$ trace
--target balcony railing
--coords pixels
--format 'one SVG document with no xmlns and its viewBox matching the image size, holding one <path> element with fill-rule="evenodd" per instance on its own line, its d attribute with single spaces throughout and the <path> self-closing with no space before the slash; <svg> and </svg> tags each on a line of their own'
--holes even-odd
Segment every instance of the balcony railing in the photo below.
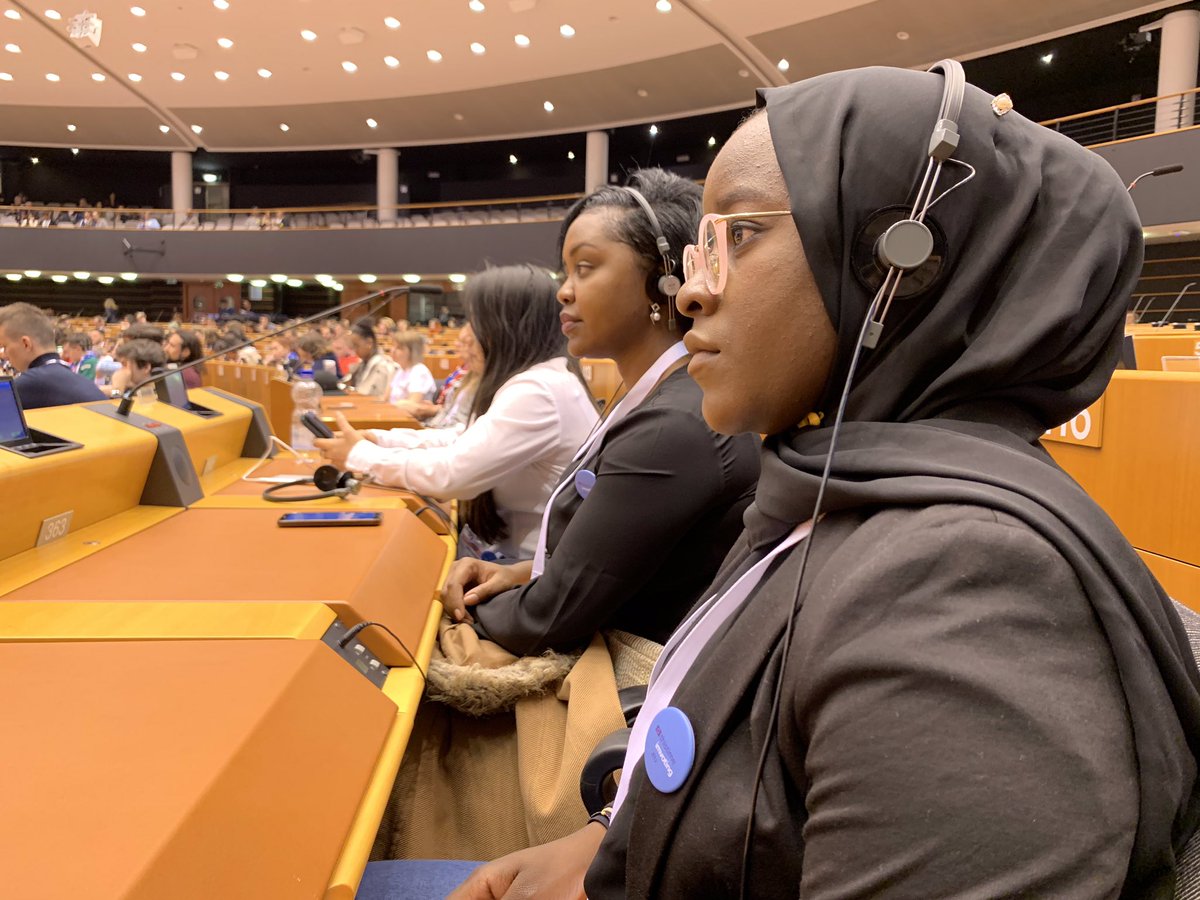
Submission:
<svg viewBox="0 0 1200 900">
<path fill-rule="evenodd" d="M 1051 128 L 1088 147 L 1141 138 L 1195 127 L 1196 96 L 1200 89 L 1192 90 L 1116 105 L 1041 122 L 1043 126 Z"/>
</svg>

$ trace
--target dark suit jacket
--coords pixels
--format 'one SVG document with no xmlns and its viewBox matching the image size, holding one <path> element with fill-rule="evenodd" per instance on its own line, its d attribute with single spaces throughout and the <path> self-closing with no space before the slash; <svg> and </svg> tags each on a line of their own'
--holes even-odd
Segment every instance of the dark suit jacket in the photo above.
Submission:
<svg viewBox="0 0 1200 900">
<path fill-rule="evenodd" d="M 48 353 L 37 357 L 26 371 L 14 380 L 14 387 L 24 409 L 30 409 L 100 400 L 105 399 L 104 395 L 91 380 L 72 372 L 68 366 L 61 363 L 57 353 Z"/>
</svg>

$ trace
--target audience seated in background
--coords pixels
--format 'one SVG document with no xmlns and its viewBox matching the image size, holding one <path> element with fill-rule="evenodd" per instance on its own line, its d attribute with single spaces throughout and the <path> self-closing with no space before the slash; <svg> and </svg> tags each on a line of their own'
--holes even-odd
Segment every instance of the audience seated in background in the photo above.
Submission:
<svg viewBox="0 0 1200 900">
<path fill-rule="evenodd" d="M 70 365 L 71 371 L 94 382 L 97 376 L 97 367 L 98 359 L 92 348 L 92 340 L 88 335 L 80 332 L 69 333 L 63 342 L 62 358 Z"/>
<path fill-rule="evenodd" d="M 432 373 L 423 362 L 426 342 L 424 337 L 416 333 L 405 333 L 395 336 L 391 355 L 396 367 L 391 383 L 388 398 L 393 403 L 408 401 L 415 403 L 429 403 L 437 394 L 437 384 Z"/>
<path fill-rule="evenodd" d="M 28 303 L 19 302 L 0 308 L 0 346 L 14 370 L 21 374 L 14 380 L 14 387 L 23 406 L 28 409 L 62 405 L 105 399 L 93 382 L 72 372 L 68 364 L 55 351 L 53 322 L 40 310 Z"/>
<path fill-rule="evenodd" d="M 310 332 L 299 339 L 296 345 L 296 350 L 298 357 L 297 371 L 310 371 L 315 373 L 318 368 L 332 372 L 335 378 L 339 375 L 336 358 L 329 349 L 327 340 L 318 333 Z"/>
<path fill-rule="evenodd" d="M 261 356 L 253 344 L 249 344 L 236 351 L 236 361 L 248 365 L 259 365 L 262 361 Z M 243 324 L 238 321 L 229 321 L 225 328 L 226 334 L 238 343 L 242 343 L 247 340 Z"/>
<path fill-rule="evenodd" d="M 432 402 L 406 400 L 394 401 L 394 405 L 426 423 L 427 427 L 452 427 L 466 424 L 470 406 L 469 397 L 471 392 L 460 390 L 469 372 L 482 370 L 482 358 L 479 354 L 479 347 L 469 323 L 460 329 L 456 344 L 459 355 L 463 362 L 442 383 Z"/>
</svg>

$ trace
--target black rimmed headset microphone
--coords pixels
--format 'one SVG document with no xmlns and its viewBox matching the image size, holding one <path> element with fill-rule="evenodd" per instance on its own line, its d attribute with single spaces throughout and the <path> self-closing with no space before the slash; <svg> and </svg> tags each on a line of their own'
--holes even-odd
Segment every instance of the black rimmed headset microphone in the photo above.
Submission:
<svg viewBox="0 0 1200 900">
<path fill-rule="evenodd" d="M 863 287 L 874 293 L 856 340 L 830 434 L 830 439 L 811 518 L 812 527 L 803 545 L 793 598 L 785 628 L 779 672 L 763 744 L 756 768 L 742 852 L 739 897 L 746 898 L 756 807 L 769 750 L 776 733 L 788 655 L 810 551 L 818 527 L 833 460 L 852 385 L 864 349 L 875 349 L 893 300 L 914 298 L 938 286 L 947 269 L 948 248 L 944 233 L 928 215 L 929 209 L 949 193 L 971 180 L 976 172 L 968 164 L 951 159 L 959 144 L 958 122 L 965 93 L 965 74 L 960 62 L 948 59 L 932 65 L 928 72 L 941 71 L 945 81 L 939 112 L 930 137 L 923 171 L 912 203 L 881 208 L 872 213 L 858 230 L 850 251 L 853 274 Z M 967 167 L 971 173 L 939 195 L 934 195 L 943 167 L 947 161 Z"/>
</svg>

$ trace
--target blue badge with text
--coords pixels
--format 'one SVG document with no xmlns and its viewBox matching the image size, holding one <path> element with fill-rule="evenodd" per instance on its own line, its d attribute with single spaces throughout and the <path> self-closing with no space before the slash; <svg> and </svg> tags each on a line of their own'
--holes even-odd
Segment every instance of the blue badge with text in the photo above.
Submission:
<svg viewBox="0 0 1200 900">
<path fill-rule="evenodd" d="M 681 787 L 691 770 L 695 756 L 695 740 L 693 728 L 687 716 L 678 708 L 666 707 L 655 716 L 646 737 L 644 757 L 644 763 L 648 778 L 656 789 L 664 793 L 671 793 Z"/>
<path fill-rule="evenodd" d="M 574 476 L 574 486 L 581 499 L 586 499 L 596 482 L 596 476 L 594 472 L 584 469 L 579 469 Z"/>
</svg>

